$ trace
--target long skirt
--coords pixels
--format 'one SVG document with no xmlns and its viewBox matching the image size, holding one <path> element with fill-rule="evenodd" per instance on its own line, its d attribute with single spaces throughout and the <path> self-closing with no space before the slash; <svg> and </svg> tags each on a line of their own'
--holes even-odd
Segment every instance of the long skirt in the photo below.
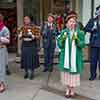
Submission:
<svg viewBox="0 0 100 100">
<path fill-rule="evenodd" d="M 5 48 L 0 48 L 0 83 L 3 82 L 5 83 L 6 77 L 6 72 L 5 74 L 6 70 L 5 68 L 6 66 L 6 59 L 7 49 Z"/>
<path fill-rule="evenodd" d="M 80 86 L 80 74 L 71 74 L 67 72 L 61 72 L 61 81 L 64 86 L 75 87 Z"/>
<path fill-rule="evenodd" d="M 39 58 L 37 49 L 35 45 L 34 41 L 32 42 L 23 42 L 22 46 L 21 59 L 21 65 L 24 69 L 25 67 L 26 72 L 28 70 L 34 70 L 34 69 L 39 67 Z"/>
</svg>

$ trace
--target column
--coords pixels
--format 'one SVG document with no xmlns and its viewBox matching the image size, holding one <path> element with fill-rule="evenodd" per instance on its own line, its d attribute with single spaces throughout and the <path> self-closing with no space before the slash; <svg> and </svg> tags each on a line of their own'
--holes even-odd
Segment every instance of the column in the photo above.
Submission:
<svg viewBox="0 0 100 100">
<path fill-rule="evenodd" d="M 76 5 L 75 8 L 76 13 L 77 11 L 78 17 L 78 19 L 81 23 L 82 21 L 82 11 L 83 7 L 82 3 L 83 5 L 83 0 L 76 0 L 75 5 Z"/>
<path fill-rule="evenodd" d="M 23 4 L 24 0 L 17 0 L 17 25 L 19 26 L 23 25 Z"/>
<path fill-rule="evenodd" d="M 50 0 L 51 2 L 51 12 L 53 12 L 54 5 L 54 1 L 53 3 L 54 0 Z"/>
<path fill-rule="evenodd" d="M 44 1 L 43 4 L 44 18 L 44 20 L 46 20 L 49 12 L 51 11 L 51 0 L 42 0 Z"/>
<path fill-rule="evenodd" d="M 18 27 L 23 25 L 23 4 L 24 0 L 17 0 L 17 25 Z M 20 46 L 21 46 L 21 42 L 18 38 L 18 42 L 17 53 L 20 54 L 21 53 Z"/>
<path fill-rule="evenodd" d="M 92 5 L 91 0 L 83 0 L 83 6 L 82 13 L 83 17 L 82 15 L 83 25 L 85 26 L 91 17 L 91 9 L 92 11 L 91 7 L 91 3 Z M 90 61 L 90 46 L 86 46 L 84 50 L 84 57 L 85 61 Z"/>
<path fill-rule="evenodd" d="M 70 4 L 71 10 L 75 10 L 76 5 L 76 1 L 78 0 L 70 0 Z"/>
<path fill-rule="evenodd" d="M 83 11 L 82 9 L 83 15 L 82 13 L 83 17 L 82 19 L 83 21 L 83 25 L 86 25 L 88 21 L 91 17 L 91 0 L 83 0 Z"/>
<path fill-rule="evenodd" d="M 40 22 L 43 23 L 43 0 L 40 0 Z"/>
</svg>

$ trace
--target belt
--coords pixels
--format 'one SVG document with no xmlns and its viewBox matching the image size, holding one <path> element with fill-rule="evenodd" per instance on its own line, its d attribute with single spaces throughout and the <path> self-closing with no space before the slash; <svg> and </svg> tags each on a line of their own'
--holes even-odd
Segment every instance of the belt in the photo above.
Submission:
<svg viewBox="0 0 100 100">
<path fill-rule="evenodd" d="M 22 40 L 27 41 L 32 41 L 32 39 L 30 38 L 25 38 Z"/>
</svg>

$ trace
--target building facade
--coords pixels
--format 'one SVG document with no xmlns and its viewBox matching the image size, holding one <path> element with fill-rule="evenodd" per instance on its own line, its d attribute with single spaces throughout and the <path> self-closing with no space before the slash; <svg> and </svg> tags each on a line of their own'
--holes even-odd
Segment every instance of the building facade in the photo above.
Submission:
<svg viewBox="0 0 100 100">
<path fill-rule="evenodd" d="M 26 14 L 27 15 L 31 16 L 34 22 L 35 23 L 39 25 L 45 20 L 46 20 L 48 13 L 51 12 L 55 13 L 60 14 L 64 13 L 65 7 L 64 9 L 65 4 L 64 2 L 65 0 L 4 0 L 0 0 L 0 12 L 3 12 L 5 16 L 8 16 L 6 17 L 15 21 L 9 22 L 8 20 L 8 24 L 11 23 L 11 24 L 14 23 L 13 25 L 16 27 L 18 27 L 22 25 L 23 23 L 23 18 Z M 71 9 L 75 10 L 78 14 L 78 18 L 79 18 L 78 20 L 83 23 L 84 27 L 88 21 L 91 17 L 95 16 L 95 9 L 98 4 L 99 6 L 100 0 L 66 0 L 67 1 L 71 2 L 69 4 L 69 5 Z M 20 52 L 20 41 L 16 41 L 16 45 L 18 52 Z M 14 43 L 13 37 L 14 33 L 12 31 L 11 35 L 12 33 L 12 43 Z M 15 47 L 15 44 L 13 44 L 14 45 Z M 9 26 L 11 26 L 10 24 Z"/>
<path fill-rule="evenodd" d="M 64 11 L 64 2 L 65 0 L 0 0 L 0 12 L 2 8 L 3 9 L 14 9 L 13 13 L 14 12 L 16 13 L 14 13 L 16 16 L 17 26 L 20 26 L 23 22 L 23 16 L 28 15 L 32 16 L 32 17 L 36 24 L 37 22 L 38 24 L 42 22 L 44 20 L 46 20 L 46 18 L 49 12 L 53 12 L 59 14 L 59 13 L 63 13 Z M 79 21 L 83 22 L 84 26 L 87 23 L 88 19 L 92 17 L 95 12 L 95 9 L 97 5 L 99 5 L 100 0 L 67 0 L 65 1 L 69 1 L 70 3 L 70 8 L 74 10 L 78 13 L 79 19 Z"/>
</svg>

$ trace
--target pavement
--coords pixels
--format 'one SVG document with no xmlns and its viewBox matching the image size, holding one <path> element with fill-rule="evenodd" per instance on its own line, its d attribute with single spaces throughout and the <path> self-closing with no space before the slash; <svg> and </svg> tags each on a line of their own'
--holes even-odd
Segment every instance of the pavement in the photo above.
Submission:
<svg viewBox="0 0 100 100">
<path fill-rule="evenodd" d="M 12 73 L 11 76 L 7 76 L 7 91 L 1 94 L 0 95 L 0 100 L 100 100 L 100 80 L 98 80 L 98 79 L 92 82 L 88 81 L 89 75 L 89 63 L 85 63 L 84 71 L 82 75 L 81 76 L 81 86 L 77 88 L 76 87 L 76 91 L 77 95 L 75 99 L 66 99 L 64 96 L 64 88 L 61 83 L 60 80 L 60 73 L 56 66 L 58 65 L 55 65 L 54 67 L 54 71 L 51 73 L 44 73 L 42 72 L 43 68 L 43 65 L 41 65 L 41 67 L 35 71 L 35 79 L 33 80 L 26 80 L 23 78 L 24 74 L 24 71 L 20 69 L 20 65 L 21 64 L 13 62 L 15 61 L 15 54 L 10 54 L 9 57 L 9 67 Z"/>
</svg>

